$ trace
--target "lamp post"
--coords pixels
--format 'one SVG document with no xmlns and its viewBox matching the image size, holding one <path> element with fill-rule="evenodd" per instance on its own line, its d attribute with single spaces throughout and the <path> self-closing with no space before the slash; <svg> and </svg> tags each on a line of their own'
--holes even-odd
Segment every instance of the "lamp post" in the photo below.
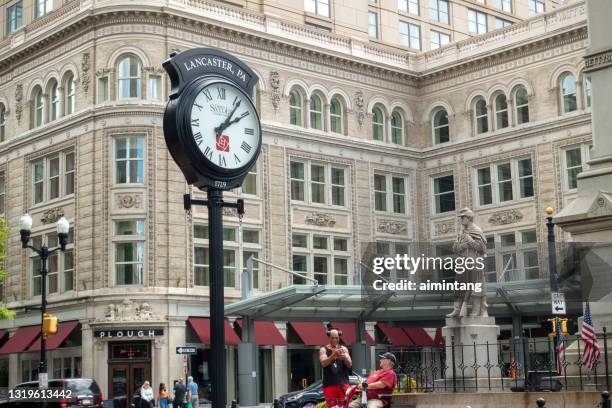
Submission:
<svg viewBox="0 0 612 408">
<path fill-rule="evenodd" d="M 547 224 L 548 234 L 547 238 L 548 244 L 548 253 L 549 269 L 550 287 L 552 292 L 558 292 L 559 290 L 557 274 L 556 263 L 556 252 L 555 239 L 553 218 L 552 215 L 554 211 L 553 207 L 549 207 L 545 210 L 548 216 L 546 226 Z"/>
<path fill-rule="evenodd" d="M 59 247 L 50 248 L 43 242 L 42 246 L 38 248 L 28 244 L 30 237 L 32 225 L 32 219 L 30 215 L 26 214 L 20 218 L 20 231 L 22 248 L 28 248 L 34 251 L 40 257 L 41 263 L 40 276 L 41 274 L 41 304 L 40 308 L 41 314 L 41 323 L 39 376 L 39 388 L 48 388 L 47 364 L 46 359 L 46 340 L 47 334 L 44 330 L 47 303 L 46 294 L 47 261 L 50 255 L 60 250 L 65 251 L 68 239 L 69 227 L 68 221 L 62 216 L 56 223 L 59 243 Z"/>
</svg>

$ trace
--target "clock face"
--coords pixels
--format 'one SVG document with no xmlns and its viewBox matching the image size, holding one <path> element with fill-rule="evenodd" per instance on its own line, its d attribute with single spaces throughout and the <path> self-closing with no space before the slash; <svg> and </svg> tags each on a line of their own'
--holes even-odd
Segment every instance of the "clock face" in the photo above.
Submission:
<svg viewBox="0 0 612 408">
<path fill-rule="evenodd" d="M 249 98 L 241 91 L 228 83 L 212 83 L 203 88 L 196 96 L 191 108 L 190 125 L 194 141 L 204 156 L 213 164 L 223 169 L 232 170 L 244 167 L 257 153 L 261 139 L 259 119 L 254 107 Z"/>
</svg>

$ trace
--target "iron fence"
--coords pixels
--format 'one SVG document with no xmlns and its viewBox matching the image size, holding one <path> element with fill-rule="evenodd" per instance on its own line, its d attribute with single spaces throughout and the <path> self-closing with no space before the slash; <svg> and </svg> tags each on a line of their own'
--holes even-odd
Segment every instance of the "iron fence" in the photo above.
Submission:
<svg viewBox="0 0 612 408">
<path fill-rule="evenodd" d="M 591 369 L 583 362 L 584 342 L 579 335 L 566 336 L 564 353 L 561 359 L 561 368 L 558 363 L 556 338 L 515 338 L 489 343 L 458 344 L 453 337 L 447 340 L 447 345 L 440 347 L 398 348 L 389 347 L 388 351 L 394 352 L 398 359 L 396 391 L 401 392 L 467 392 L 490 391 L 514 391 L 518 392 L 576 390 L 584 391 L 609 390 L 610 382 L 608 355 L 607 333 L 604 327 L 603 335 L 598 335 L 598 343 L 601 354 L 597 364 Z"/>
</svg>

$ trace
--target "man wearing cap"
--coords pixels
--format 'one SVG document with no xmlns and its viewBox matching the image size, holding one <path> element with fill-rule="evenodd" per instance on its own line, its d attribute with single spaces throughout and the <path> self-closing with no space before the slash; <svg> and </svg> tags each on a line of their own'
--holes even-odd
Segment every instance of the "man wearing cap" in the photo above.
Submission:
<svg viewBox="0 0 612 408">
<path fill-rule="evenodd" d="M 344 394 L 349 385 L 349 370 L 352 366 L 352 361 L 347 348 L 339 344 L 340 342 L 340 332 L 336 329 L 328 329 L 328 344 L 320 348 L 320 361 L 323 368 L 323 392 L 327 408 L 331 408 L 337 406 L 342 406 L 344 399 Z"/>
<path fill-rule="evenodd" d="M 368 398 L 367 408 L 384 408 L 390 404 L 390 397 L 384 396 L 392 393 L 397 381 L 397 377 L 394 369 L 397 363 L 396 357 L 389 351 L 379 355 L 380 361 L 380 370 L 372 372 L 365 382 L 358 387 L 367 389 L 367 400 Z M 349 403 L 349 408 L 361 408 L 361 399 L 359 398 Z"/>
</svg>

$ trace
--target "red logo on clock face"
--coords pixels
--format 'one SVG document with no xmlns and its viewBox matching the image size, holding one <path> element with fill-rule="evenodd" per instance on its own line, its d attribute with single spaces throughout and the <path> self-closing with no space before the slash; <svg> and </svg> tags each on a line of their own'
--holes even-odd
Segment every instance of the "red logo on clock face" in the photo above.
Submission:
<svg viewBox="0 0 612 408">
<path fill-rule="evenodd" d="M 224 152 L 229 152 L 229 136 L 225 135 L 217 135 L 216 138 L 216 150 Z"/>
</svg>

